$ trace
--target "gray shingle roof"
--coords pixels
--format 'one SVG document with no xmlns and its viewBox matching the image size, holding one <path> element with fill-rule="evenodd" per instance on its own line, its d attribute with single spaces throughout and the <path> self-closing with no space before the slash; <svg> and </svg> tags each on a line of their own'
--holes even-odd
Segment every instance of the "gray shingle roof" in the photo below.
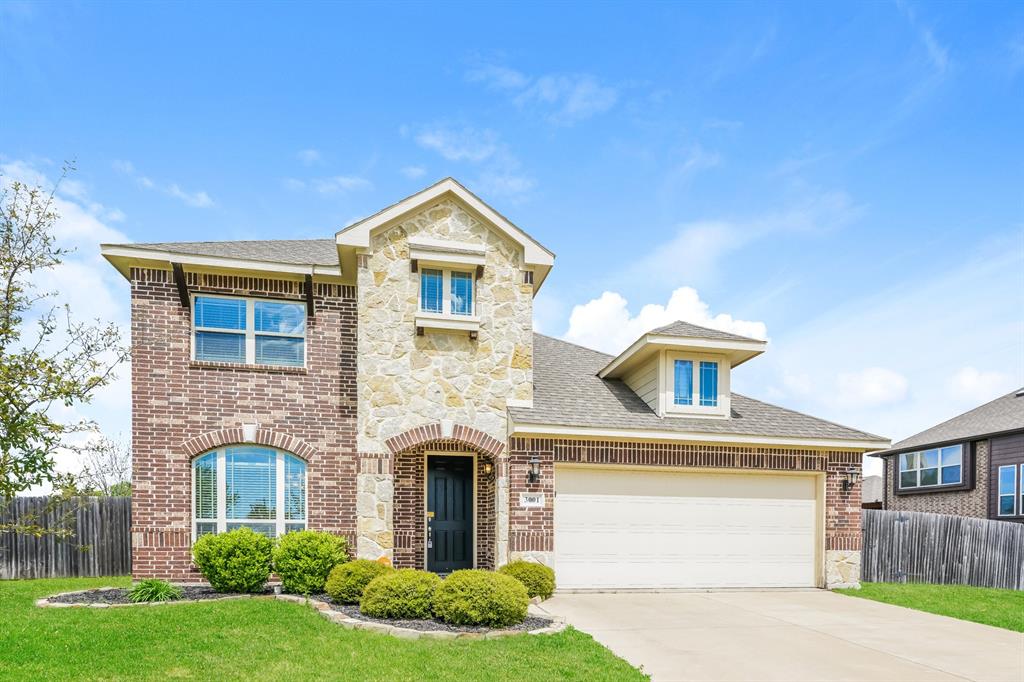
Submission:
<svg viewBox="0 0 1024 682">
<path fill-rule="evenodd" d="M 654 334 L 687 338 L 699 338 L 737 341 L 759 341 L 759 340 L 718 330 L 695 325 L 684 321 L 677 321 L 653 330 L 649 334 Z"/>
<path fill-rule="evenodd" d="M 733 435 L 880 441 L 884 438 L 733 393 L 731 418 L 719 420 L 681 417 L 661 418 L 622 381 L 614 379 L 601 379 L 596 375 L 613 357 L 603 353 L 539 334 L 534 334 L 534 399 L 532 408 L 509 407 L 514 422 L 551 425 Z"/>
<path fill-rule="evenodd" d="M 879 454 L 884 455 L 909 448 L 971 438 L 1007 431 L 1024 429 L 1024 395 L 1016 396 L 1023 389 L 1019 389 L 1003 396 L 894 444 L 890 450 Z"/>
<path fill-rule="evenodd" d="M 336 241 L 332 239 L 306 239 L 302 240 L 260 240 L 192 242 L 140 243 L 112 245 L 141 249 L 149 249 L 191 255 L 233 258 L 248 260 L 304 265 L 328 265 L 335 266 L 339 264 Z"/>
</svg>

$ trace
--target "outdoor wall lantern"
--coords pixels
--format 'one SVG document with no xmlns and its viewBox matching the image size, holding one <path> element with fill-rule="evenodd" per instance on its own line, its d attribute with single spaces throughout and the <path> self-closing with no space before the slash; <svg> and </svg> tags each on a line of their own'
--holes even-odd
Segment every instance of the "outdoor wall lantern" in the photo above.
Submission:
<svg viewBox="0 0 1024 682">
<path fill-rule="evenodd" d="M 540 461 L 538 457 L 533 457 L 529 460 L 528 481 L 530 483 L 537 483 L 540 479 Z"/>
<path fill-rule="evenodd" d="M 860 471 L 857 469 L 851 469 L 846 472 L 842 482 L 842 490 L 846 492 L 850 491 L 857 483 L 860 478 Z"/>
<path fill-rule="evenodd" d="M 488 476 L 492 473 L 493 469 L 493 465 L 489 462 L 485 462 L 483 465 L 483 473 Z"/>
</svg>

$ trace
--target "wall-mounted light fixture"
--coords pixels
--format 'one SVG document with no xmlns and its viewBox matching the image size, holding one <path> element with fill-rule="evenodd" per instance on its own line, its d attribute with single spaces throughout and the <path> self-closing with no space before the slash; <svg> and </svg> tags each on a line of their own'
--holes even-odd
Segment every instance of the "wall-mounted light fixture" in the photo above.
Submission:
<svg viewBox="0 0 1024 682">
<path fill-rule="evenodd" d="M 483 473 L 488 476 L 492 473 L 493 469 L 493 465 L 489 462 L 485 462 L 483 465 Z"/>
<path fill-rule="evenodd" d="M 538 457 L 533 457 L 529 460 L 528 479 L 528 483 L 537 483 L 540 479 L 540 461 Z"/>
<path fill-rule="evenodd" d="M 859 469 L 849 469 L 845 474 L 841 483 L 843 492 L 849 492 L 857 483 L 860 479 L 861 473 Z"/>
</svg>

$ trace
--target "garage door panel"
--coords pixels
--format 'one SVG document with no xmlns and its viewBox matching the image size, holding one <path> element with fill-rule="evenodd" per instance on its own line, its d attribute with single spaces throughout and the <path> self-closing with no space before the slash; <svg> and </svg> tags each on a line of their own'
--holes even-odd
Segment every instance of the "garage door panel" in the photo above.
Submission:
<svg viewBox="0 0 1024 682">
<path fill-rule="evenodd" d="M 816 514 L 815 489 L 813 478 L 574 469 L 559 466 L 556 471 L 555 526 L 555 552 L 559 586 L 566 588 L 602 588 L 801 587 L 814 585 Z"/>
</svg>

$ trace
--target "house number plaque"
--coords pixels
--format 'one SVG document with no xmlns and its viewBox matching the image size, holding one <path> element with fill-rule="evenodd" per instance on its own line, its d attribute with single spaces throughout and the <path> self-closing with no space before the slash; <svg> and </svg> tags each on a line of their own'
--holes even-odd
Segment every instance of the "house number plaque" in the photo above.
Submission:
<svg viewBox="0 0 1024 682">
<path fill-rule="evenodd" d="M 520 506 L 524 508 L 528 508 L 545 507 L 545 493 L 520 493 Z"/>
</svg>

